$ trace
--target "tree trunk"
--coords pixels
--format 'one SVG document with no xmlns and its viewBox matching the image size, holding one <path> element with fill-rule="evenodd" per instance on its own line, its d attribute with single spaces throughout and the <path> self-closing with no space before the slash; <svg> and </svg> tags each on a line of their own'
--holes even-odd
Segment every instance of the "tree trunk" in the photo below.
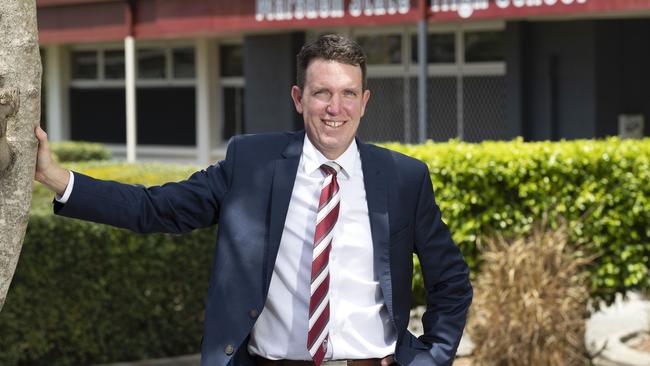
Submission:
<svg viewBox="0 0 650 366">
<path fill-rule="evenodd" d="M 29 216 L 36 155 L 37 142 L 34 135 L 34 129 L 40 120 L 40 104 L 41 66 L 37 30 L 35 0 L 1 0 L 0 13 L 0 310 L 1 310 L 18 260 Z"/>
</svg>

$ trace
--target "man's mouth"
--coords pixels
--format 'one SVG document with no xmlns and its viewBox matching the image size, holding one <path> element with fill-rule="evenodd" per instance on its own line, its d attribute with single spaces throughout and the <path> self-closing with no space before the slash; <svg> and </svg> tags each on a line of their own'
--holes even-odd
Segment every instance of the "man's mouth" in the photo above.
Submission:
<svg viewBox="0 0 650 366">
<path fill-rule="evenodd" d="M 329 127 L 333 128 L 337 128 L 344 124 L 346 122 L 342 121 L 337 121 L 323 120 L 324 123 Z"/>
</svg>

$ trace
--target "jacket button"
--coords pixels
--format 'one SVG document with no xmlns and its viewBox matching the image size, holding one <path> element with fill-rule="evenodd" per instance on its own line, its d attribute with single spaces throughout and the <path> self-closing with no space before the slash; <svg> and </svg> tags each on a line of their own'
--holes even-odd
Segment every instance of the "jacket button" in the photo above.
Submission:
<svg viewBox="0 0 650 366">
<path fill-rule="evenodd" d="M 234 347 L 230 344 L 226 346 L 224 350 L 227 355 L 229 355 L 233 354 L 234 350 Z"/>
<path fill-rule="evenodd" d="M 251 309 L 249 312 L 249 316 L 252 318 L 257 318 L 257 317 L 259 314 L 257 310 L 255 309 Z"/>
</svg>

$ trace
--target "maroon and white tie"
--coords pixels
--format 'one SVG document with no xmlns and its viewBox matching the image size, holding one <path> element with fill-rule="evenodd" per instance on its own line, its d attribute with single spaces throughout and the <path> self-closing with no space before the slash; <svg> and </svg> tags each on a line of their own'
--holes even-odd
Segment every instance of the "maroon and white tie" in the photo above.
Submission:
<svg viewBox="0 0 650 366">
<path fill-rule="evenodd" d="M 341 169 L 339 165 L 333 162 L 329 162 L 322 165 L 320 169 L 326 176 L 322 184 L 315 230 L 312 259 L 311 283 L 307 348 L 316 366 L 321 366 L 328 347 L 330 310 L 329 303 L 329 258 L 332 242 L 332 232 L 338 218 L 340 203 L 339 187 L 337 180 L 337 174 Z"/>
</svg>

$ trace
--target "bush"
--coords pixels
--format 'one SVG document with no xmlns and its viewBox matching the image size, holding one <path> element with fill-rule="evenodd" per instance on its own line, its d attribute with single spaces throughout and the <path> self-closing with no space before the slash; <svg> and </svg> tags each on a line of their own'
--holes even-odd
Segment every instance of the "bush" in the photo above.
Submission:
<svg viewBox="0 0 650 366">
<path fill-rule="evenodd" d="M 215 237 L 214 228 L 197 231 L 189 235 L 138 235 L 121 229 L 49 215 L 31 215 L 20 260 L 0 318 L 0 365 L 84 365 L 160 357 L 198 352 L 203 330 L 203 314 Z"/>
<path fill-rule="evenodd" d="M 589 299 L 587 287 L 587 274 L 581 268 L 589 262 L 590 258 L 576 258 L 575 249 L 568 246 L 565 228 L 551 229 L 544 224 L 538 224 L 529 236 L 511 241 L 499 237 L 487 241 L 487 251 L 483 253 L 484 266 L 475 284 L 475 296 L 469 319 L 468 334 L 476 346 L 473 353 L 473 365 L 485 365 L 520 366 L 537 365 L 589 365 L 584 339 L 587 303 Z"/>
<path fill-rule="evenodd" d="M 589 266 L 591 295 L 611 303 L 616 293 L 623 293 L 630 289 L 647 290 L 650 286 L 648 267 L 650 259 L 650 140 L 623 140 L 611 138 L 597 141 L 588 140 L 527 143 L 520 140 L 509 142 L 486 142 L 479 144 L 453 142 L 442 144 L 428 143 L 421 145 L 386 144 L 388 147 L 427 162 L 442 213 L 474 274 L 480 269 L 481 257 L 477 244 L 484 238 L 498 232 L 507 236 L 521 236 L 530 231 L 533 222 L 547 211 L 552 219 L 562 216 L 568 220 L 570 241 L 580 243 L 586 254 L 599 254 L 598 258 Z M 424 301 L 424 291 L 421 278 L 417 270 L 414 282 L 415 302 L 421 305 Z"/>
<path fill-rule="evenodd" d="M 60 162 L 75 162 L 97 160 L 107 160 L 111 159 L 111 153 L 104 145 L 97 143 L 70 141 L 64 142 L 55 142 L 51 143 L 51 150 L 56 160 Z"/>
<path fill-rule="evenodd" d="M 202 333 L 204 303 L 215 239 L 215 228 L 196 231 L 190 235 L 138 235 L 125 230 L 54 216 L 51 212 L 52 193 L 36 183 L 32 212 L 19 263 L 0 318 L 0 365 L 76 365 L 139 359 L 198 352 Z M 68 164 L 73 169 L 102 178 L 112 177 L 130 183 L 140 182 L 150 185 L 187 177 L 195 168 L 149 164 L 93 163 Z"/>
</svg>

